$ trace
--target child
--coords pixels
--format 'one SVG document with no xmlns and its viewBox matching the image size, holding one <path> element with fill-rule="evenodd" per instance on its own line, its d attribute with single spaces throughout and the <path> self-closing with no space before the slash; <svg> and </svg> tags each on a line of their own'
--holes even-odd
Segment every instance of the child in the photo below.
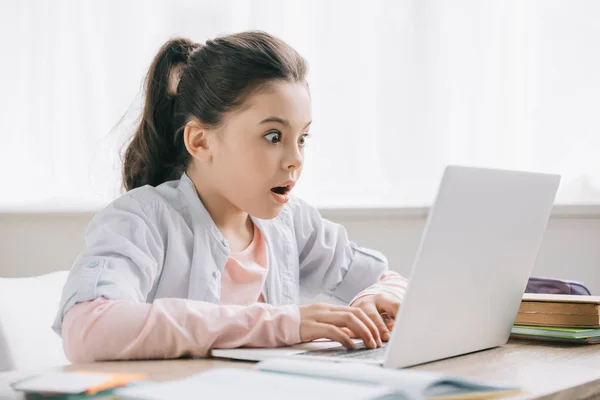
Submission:
<svg viewBox="0 0 600 400">
<path fill-rule="evenodd" d="M 317 210 L 290 194 L 302 171 L 305 145 L 311 121 L 310 99 L 304 59 L 284 42 L 263 32 L 246 32 L 212 39 L 202 45 L 181 38 L 168 41 L 157 54 L 146 77 L 145 102 L 141 121 L 124 156 L 123 179 L 127 192 L 96 215 L 86 231 L 86 250 L 76 259 L 64 288 L 54 330 L 62 336 L 66 356 L 73 362 L 190 356 L 205 357 L 211 348 L 276 347 L 327 337 L 354 348 L 351 337 L 361 338 L 368 347 L 375 348 L 390 337 L 382 315 L 395 316 L 407 282 L 401 275 L 388 271 L 385 258 L 348 240 L 345 228 L 321 218 Z M 325 292 L 350 306 L 324 304 L 298 305 L 301 293 L 310 296 Z"/>
</svg>

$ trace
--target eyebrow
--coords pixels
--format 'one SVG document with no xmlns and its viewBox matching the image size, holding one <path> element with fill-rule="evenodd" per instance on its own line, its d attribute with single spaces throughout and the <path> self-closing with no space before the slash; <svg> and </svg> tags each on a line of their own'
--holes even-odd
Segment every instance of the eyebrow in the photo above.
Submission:
<svg viewBox="0 0 600 400">
<path fill-rule="evenodd" d="M 281 117 L 272 116 L 262 120 L 259 124 L 270 123 L 274 122 L 279 123 L 289 128 L 290 126 L 289 122 L 285 119 L 279 118 Z M 308 127 L 312 122 L 313 121 L 309 121 L 305 126 L 304 128 Z"/>
</svg>

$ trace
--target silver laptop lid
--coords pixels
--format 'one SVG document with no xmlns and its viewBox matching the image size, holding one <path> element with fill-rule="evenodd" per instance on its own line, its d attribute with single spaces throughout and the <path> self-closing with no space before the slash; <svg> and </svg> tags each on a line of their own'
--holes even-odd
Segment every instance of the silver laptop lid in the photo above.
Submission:
<svg viewBox="0 0 600 400">
<path fill-rule="evenodd" d="M 553 205 L 560 180 L 560 175 L 456 166 L 450 166 L 445 169 L 434 204 L 429 214 L 410 277 L 409 288 L 398 315 L 384 365 L 393 368 L 409 366 L 467 353 L 504 344 L 507 340 L 523 294 L 537 256 Z"/>
</svg>

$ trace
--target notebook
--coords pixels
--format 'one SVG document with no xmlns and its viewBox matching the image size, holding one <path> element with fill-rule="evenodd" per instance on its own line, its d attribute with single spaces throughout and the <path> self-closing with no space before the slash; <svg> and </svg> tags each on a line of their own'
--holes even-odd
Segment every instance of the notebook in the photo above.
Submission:
<svg viewBox="0 0 600 400">
<path fill-rule="evenodd" d="M 12 390 L 23 392 L 27 394 L 27 398 L 45 398 L 78 399 L 98 397 L 103 397 L 111 394 L 114 388 L 121 387 L 136 382 L 141 382 L 147 377 L 142 374 L 110 373 L 101 373 L 82 371 L 52 371 L 27 377 L 11 383 Z"/>
<path fill-rule="evenodd" d="M 600 296 L 563 295 L 557 294 L 542 294 L 526 293 L 523 297 L 518 313 L 515 319 L 515 325 L 524 325 L 566 327 L 600 328 Z"/>
<path fill-rule="evenodd" d="M 514 325 L 511 331 L 511 338 L 518 339 L 525 339 L 558 342 L 565 342 L 585 344 L 596 344 L 600 343 L 600 329 L 569 328 L 559 327 L 525 326 L 523 325 Z"/>
<path fill-rule="evenodd" d="M 252 369 L 228 368 L 215 369 L 179 380 L 121 389 L 115 391 L 119 398 L 133 400 L 159 400 L 175 398 L 183 398 L 193 393 L 201 394 L 203 398 L 246 398 L 253 394 L 260 394 L 261 400 L 300 399 L 396 399 L 406 400 L 421 399 L 482 399 L 506 397 L 523 393 L 518 387 L 511 385 L 488 384 L 446 375 L 407 369 L 393 370 L 362 364 L 299 360 L 291 358 L 274 358 L 259 363 Z"/>
</svg>

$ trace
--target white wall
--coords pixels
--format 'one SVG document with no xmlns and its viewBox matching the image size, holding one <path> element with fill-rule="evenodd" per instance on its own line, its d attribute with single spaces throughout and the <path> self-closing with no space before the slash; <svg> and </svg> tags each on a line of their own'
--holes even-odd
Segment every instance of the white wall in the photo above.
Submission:
<svg viewBox="0 0 600 400">
<path fill-rule="evenodd" d="M 74 258 L 84 245 L 83 232 L 93 214 L 89 213 L 0 213 L 0 277 L 30 276 L 59 269 L 69 269 Z M 533 274 L 580 280 L 586 284 L 594 294 L 600 294 L 600 242 L 600 213 L 596 207 L 558 207 L 551 218 Z M 388 258 L 392 269 L 408 275 L 424 226 L 426 215 L 426 209 L 405 210 L 324 210 L 323 215 L 346 226 L 351 238 L 360 245 L 374 248 L 383 252 Z"/>
<path fill-rule="evenodd" d="M 538 276 L 548 276 L 566 279 L 581 280 L 595 294 L 600 294 L 600 222 L 600 215 L 594 207 L 559 207 L 555 211 L 549 222 L 533 273 Z M 420 214 L 414 211 L 404 212 L 398 210 L 389 212 L 371 212 L 353 216 L 345 212 L 337 212 L 323 213 L 333 220 L 343 223 L 347 228 L 352 239 L 361 245 L 375 248 L 387 255 L 392 270 L 408 275 L 414 259 L 424 226 L 426 217 L 425 209 Z"/>
</svg>

